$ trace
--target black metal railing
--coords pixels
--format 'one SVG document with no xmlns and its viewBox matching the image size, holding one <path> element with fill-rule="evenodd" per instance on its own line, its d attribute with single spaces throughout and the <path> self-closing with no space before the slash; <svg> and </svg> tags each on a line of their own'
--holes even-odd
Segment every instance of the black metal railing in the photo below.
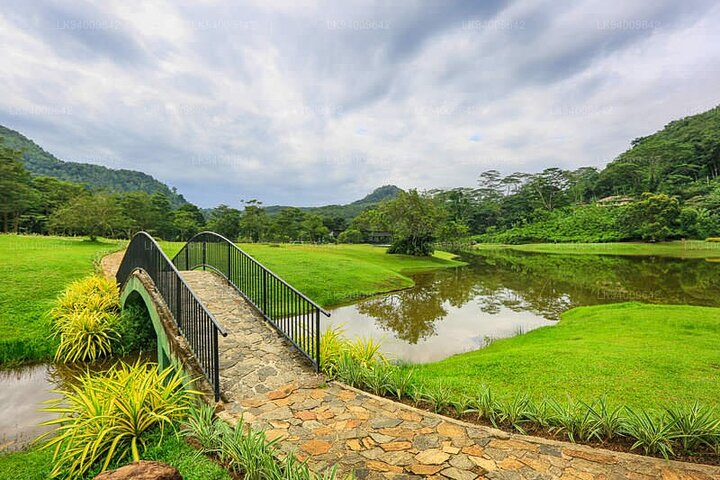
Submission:
<svg viewBox="0 0 720 480">
<path fill-rule="evenodd" d="M 149 275 L 173 316 L 180 333 L 184 336 L 193 352 L 200 367 L 213 388 L 216 402 L 220 396 L 218 334 L 226 336 L 227 332 L 215 319 L 183 279 L 177 268 L 150 235 L 144 232 L 139 232 L 131 239 L 116 276 L 118 283 L 123 286 L 129 275 L 136 269 L 141 269 Z"/>
<path fill-rule="evenodd" d="M 193 236 L 172 260 L 178 270 L 190 270 L 200 268 L 210 268 L 222 276 L 263 315 L 266 320 L 272 325 L 308 358 L 319 371 L 320 365 L 320 315 L 330 316 L 330 314 L 226 238 L 214 232 L 203 232 Z"/>
</svg>

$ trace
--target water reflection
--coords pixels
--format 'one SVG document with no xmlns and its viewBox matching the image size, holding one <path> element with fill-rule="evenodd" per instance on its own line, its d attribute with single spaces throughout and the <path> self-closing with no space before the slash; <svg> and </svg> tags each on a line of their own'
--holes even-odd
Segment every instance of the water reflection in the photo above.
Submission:
<svg viewBox="0 0 720 480">
<path fill-rule="evenodd" d="M 503 337 L 553 323 L 566 310 L 577 306 L 634 301 L 652 303 L 718 306 L 717 292 L 720 287 L 720 264 L 699 259 L 681 259 L 661 257 L 631 257 L 584 255 L 556 255 L 501 250 L 484 252 L 464 258 L 470 264 L 466 267 L 414 275 L 416 284 L 414 288 L 362 301 L 354 305 L 336 308 L 326 326 L 344 324 L 347 335 L 358 335 L 384 339 L 383 351 L 397 358 L 414 362 L 435 361 L 460 352 L 481 348 L 489 339 Z"/>
</svg>

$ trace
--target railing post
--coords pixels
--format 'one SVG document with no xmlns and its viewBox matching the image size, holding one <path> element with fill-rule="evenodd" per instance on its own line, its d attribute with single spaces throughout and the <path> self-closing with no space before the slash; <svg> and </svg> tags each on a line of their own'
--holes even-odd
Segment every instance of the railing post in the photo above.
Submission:
<svg viewBox="0 0 720 480">
<path fill-rule="evenodd" d="M 206 269 L 206 253 L 207 241 L 204 237 L 203 239 L 203 244 L 202 242 L 203 247 L 202 252 L 202 268 L 204 272 Z"/>
<path fill-rule="evenodd" d="M 185 270 L 189 270 L 190 269 L 189 264 L 189 243 L 186 243 L 185 248 L 184 246 L 185 252 L 185 264 L 184 268 Z"/>
<path fill-rule="evenodd" d="M 218 337 L 218 333 L 217 328 L 213 326 L 213 334 L 212 338 L 213 348 L 213 385 L 215 396 L 215 400 L 216 402 L 220 400 L 220 389 L 219 366 L 219 354 Z"/>
<path fill-rule="evenodd" d="M 267 311 L 267 270 L 263 270 L 262 282 L 263 298 L 263 315 L 267 317 L 268 316 Z"/>
<path fill-rule="evenodd" d="M 320 311 L 316 306 L 315 311 L 315 328 L 316 358 L 316 362 L 317 364 L 316 366 L 318 374 L 321 370 L 321 358 L 320 349 L 321 345 L 320 336 Z"/>
<path fill-rule="evenodd" d="M 227 242 L 227 272 L 225 272 L 228 282 L 228 284 L 232 284 L 231 277 L 232 272 L 231 263 L 231 244 Z"/>
<path fill-rule="evenodd" d="M 182 281 L 179 277 L 175 279 L 176 287 L 176 305 L 175 322 L 179 329 L 182 334 L 181 319 L 181 285 Z"/>
</svg>

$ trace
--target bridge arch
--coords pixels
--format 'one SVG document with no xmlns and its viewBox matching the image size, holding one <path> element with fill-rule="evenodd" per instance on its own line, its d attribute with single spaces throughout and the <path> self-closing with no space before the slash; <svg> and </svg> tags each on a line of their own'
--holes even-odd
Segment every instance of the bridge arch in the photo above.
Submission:
<svg viewBox="0 0 720 480">
<path fill-rule="evenodd" d="M 214 388 L 209 384 L 195 358 L 193 351 L 179 331 L 170 311 L 149 275 L 143 269 L 135 269 L 127 278 L 120 291 L 120 304 L 122 309 L 132 302 L 139 301 L 144 305 L 148 312 L 157 341 L 157 356 L 158 366 L 161 370 L 170 367 L 174 368 L 185 376 L 186 384 L 193 384 L 194 387 L 210 394 L 214 393 Z"/>
</svg>

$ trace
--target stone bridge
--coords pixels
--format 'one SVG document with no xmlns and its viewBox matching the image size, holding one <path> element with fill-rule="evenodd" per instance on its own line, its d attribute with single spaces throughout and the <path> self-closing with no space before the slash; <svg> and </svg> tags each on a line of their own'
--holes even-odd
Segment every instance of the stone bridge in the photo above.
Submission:
<svg viewBox="0 0 720 480">
<path fill-rule="evenodd" d="M 234 425 L 241 416 L 252 428 L 264 430 L 269 439 L 279 438 L 277 445 L 281 452 L 293 452 L 318 473 L 337 464 L 340 479 L 352 471 L 357 478 L 426 478 L 463 480 L 478 479 L 669 479 L 720 479 L 720 468 L 670 461 L 515 434 L 455 420 L 372 395 L 322 377 L 290 343 L 276 332 L 250 304 L 222 277 L 210 271 L 182 271 L 182 276 L 208 309 L 230 334 L 220 340 L 220 375 L 222 395 L 218 410 L 222 419 Z M 117 254 L 103 259 L 103 267 L 110 276 L 119 262 Z M 163 300 L 148 296 L 154 303 Z"/>
</svg>

